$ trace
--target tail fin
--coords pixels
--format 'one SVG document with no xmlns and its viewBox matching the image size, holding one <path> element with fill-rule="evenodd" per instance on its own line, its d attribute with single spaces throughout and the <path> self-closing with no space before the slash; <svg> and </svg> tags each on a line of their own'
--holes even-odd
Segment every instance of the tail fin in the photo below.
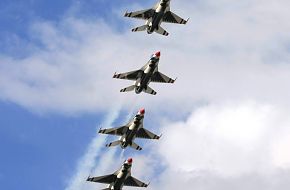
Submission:
<svg viewBox="0 0 290 190">
<path fill-rule="evenodd" d="M 148 26 L 146 25 L 142 25 L 144 26 L 135 27 L 137 28 L 132 29 L 132 32 L 145 31 L 146 30 Z"/>
<path fill-rule="evenodd" d="M 124 92 L 133 91 L 134 90 L 136 86 L 134 85 L 127 87 L 120 90 L 120 92 Z"/>
<path fill-rule="evenodd" d="M 156 95 L 157 93 L 157 92 L 153 90 L 153 89 L 148 86 L 147 86 L 146 90 L 145 87 L 143 91 L 144 91 L 144 92 L 149 94 Z"/>
<path fill-rule="evenodd" d="M 159 26 L 158 30 L 154 31 L 157 32 L 159 34 L 166 36 L 167 36 L 170 34 L 160 26 Z"/>
<path fill-rule="evenodd" d="M 142 151 L 142 147 L 141 147 L 137 144 L 133 142 L 132 143 L 130 146 L 132 148 L 140 151 L 141 149 Z"/>
<path fill-rule="evenodd" d="M 122 143 L 121 142 L 119 139 L 118 141 L 116 141 L 106 144 L 106 147 L 116 146 Z"/>
</svg>

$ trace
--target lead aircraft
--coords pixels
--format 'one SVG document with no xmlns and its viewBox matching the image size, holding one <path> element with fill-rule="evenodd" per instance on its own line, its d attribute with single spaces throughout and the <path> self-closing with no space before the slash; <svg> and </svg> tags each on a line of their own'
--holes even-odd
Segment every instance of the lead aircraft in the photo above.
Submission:
<svg viewBox="0 0 290 190">
<path fill-rule="evenodd" d="M 157 32 L 157 33 L 162 35 L 167 36 L 170 34 L 160 26 L 162 22 L 172 23 L 177 24 L 186 24 L 188 20 L 189 19 L 185 20 L 180 17 L 174 13 L 170 11 L 170 0 L 160 0 L 154 7 L 149 9 L 133 12 L 126 12 L 124 16 L 134 18 L 146 20 L 146 21 L 145 25 L 132 29 L 132 32 L 144 31 L 146 30 L 148 34 L 152 34 L 153 32 Z"/>
<path fill-rule="evenodd" d="M 134 142 L 135 137 L 136 138 L 151 139 L 157 139 L 157 140 L 161 137 L 143 128 L 143 122 L 145 111 L 145 109 L 141 109 L 135 116 L 127 125 L 115 128 L 107 129 L 100 129 L 99 132 L 100 133 L 104 134 L 121 136 L 119 140 L 110 143 L 105 146 L 108 147 L 120 145 L 122 149 L 124 149 L 129 146 L 137 150 L 142 150 L 142 148 Z"/>
<path fill-rule="evenodd" d="M 150 60 L 144 65 L 141 69 L 125 73 L 121 73 L 119 74 L 115 73 L 113 77 L 113 78 L 131 80 L 136 81 L 134 85 L 125 88 L 120 90 L 120 92 L 126 92 L 135 90 L 136 95 L 137 94 L 141 94 L 139 93 L 144 92 L 150 94 L 155 95 L 158 93 L 148 86 L 150 82 L 167 83 L 173 83 L 176 81 L 158 71 L 158 65 L 160 58 L 161 53 L 160 52 L 160 51 L 151 56 Z"/>
<path fill-rule="evenodd" d="M 130 158 L 124 162 L 122 166 L 119 170 L 112 174 L 103 176 L 95 177 L 88 177 L 87 181 L 91 182 L 95 182 L 100 183 L 109 184 L 109 186 L 102 190 L 122 190 L 123 186 L 140 187 L 147 187 L 149 184 L 144 183 L 137 179 L 131 176 L 131 172 L 132 162 L 133 162 L 132 158 Z"/>
</svg>

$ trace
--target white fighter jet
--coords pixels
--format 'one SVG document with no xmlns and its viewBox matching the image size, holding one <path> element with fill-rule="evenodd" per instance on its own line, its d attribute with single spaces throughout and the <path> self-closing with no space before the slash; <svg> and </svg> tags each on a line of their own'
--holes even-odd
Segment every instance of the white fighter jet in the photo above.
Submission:
<svg viewBox="0 0 290 190">
<path fill-rule="evenodd" d="M 151 82 L 168 83 L 173 83 L 176 81 L 158 71 L 158 65 L 160 58 L 160 51 L 151 56 L 150 60 L 141 69 L 125 73 L 117 74 L 116 72 L 113 77 L 114 78 L 123 79 L 136 81 L 134 85 L 125 88 L 120 90 L 120 92 L 126 92 L 135 90 L 135 94 L 140 94 L 142 91 L 149 94 L 155 95 L 158 93 L 149 87 L 149 83 Z"/>
<path fill-rule="evenodd" d="M 102 183 L 105 184 L 109 184 L 109 186 L 102 190 L 122 190 L 123 186 L 140 187 L 147 187 L 149 184 L 144 183 L 135 178 L 131 176 L 131 172 L 132 162 L 133 162 L 132 158 L 129 158 L 129 159 L 125 161 L 120 169 L 114 173 L 110 175 L 101 176 L 97 177 L 88 177 L 87 181 L 92 182 Z"/>
<path fill-rule="evenodd" d="M 189 19 L 185 20 L 183 19 L 177 15 L 170 11 L 170 0 L 160 0 L 160 2 L 154 7 L 149 9 L 133 12 L 126 12 L 124 16 L 134 18 L 146 20 L 146 21 L 145 25 L 132 29 L 132 32 L 143 31 L 147 30 L 148 35 L 149 34 L 153 34 L 151 33 L 156 32 L 162 35 L 167 36 L 170 34 L 166 31 L 160 26 L 162 22 L 172 23 L 177 24 L 186 24 L 188 20 Z"/>
<path fill-rule="evenodd" d="M 127 125 L 115 128 L 107 129 L 100 129 L 99 132 L 100 133 L 104 134 L 121 136 L 121 137 L 118 141 L 112 142 L 106 145 L 108 147 L 120 145 L 124 150 L 127 146 L 129 146 L 137 150 L 142 150 L 142 148 L 134 142 L 135 137 L 136 138 L 151 139 L 157 139 L 157 141 L 160 137 L 147 130 L 143 128 L 143 122 L 145 111 L 145 109 L 141 109 L 135 116 L 133 120 L 130 121 Z"/>
</svg>

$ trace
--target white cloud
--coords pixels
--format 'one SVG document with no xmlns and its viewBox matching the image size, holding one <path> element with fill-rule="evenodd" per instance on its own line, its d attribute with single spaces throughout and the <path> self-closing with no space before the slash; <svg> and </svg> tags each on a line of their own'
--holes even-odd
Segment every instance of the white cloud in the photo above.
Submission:
<svg viewBox="0 0 290 190">
<path fill-rule="evenodd" d="M 188 118 L 185 122 L 174 122 L 168 121 L 163 124 L 164 138 L 159 142 L 157 157 L 165 163 L 166 167 L 163 173 L 159 178 L 159 184 L 153 185 L 153 189 L 165 188 L 168 189 L 174 189 L 178 187 L 182 189 L 190 189 L 194 188 L 201 189 L 259 189 L 263 187 L 268 187 L 265 189 L 275 189 L 279 188 L 286 189 L 290 187 L 289 181 L 290 173 L 289 157 L 290 151 L 290 135 L 289 130 L 290 120 L 284 117 L 284 111 L 270 105 L 259 104 L 252 102 L 242 102 L 238 104 L 232 103 L 220 105 L 209 105 L 195 110 Z"/>
<path fill-rule="evenodd" d="M 277 140 L 271 147 L 272 155 L 271 155 L 275 165 L 280 168 L 290 168 L 290 153 L 289 149 L 290 143 L 290 133 L 288 125 L 286 125 L 282 134 L 281 132 L 277 138 Z"/>
<path fill-rule="evenodd" d="M 285 190 L 289 189 L 289 175 L 290 175 L 289 171 L 277 171 L 271 175 L 255 174 L 239 176 L 229 178 L 225 178 L 210 172 L 197 172 L 187 173 L 181 172 L 169 173 L 163 177 L 162 185 L 151 187 L 151 189 L 175 189 L 177 188 L 187 190 L 193 189 L 202 190 L 212 190 L 216 189 L 221 190 L 219 189 L 226 190 L 235 189 L 239 190 L 254 189 L 262 189 L 271 190 L 278 189 Z"/>
<path fill-rule="evenodd" d="M 277 142 L 277 136 L 284 133 L 284 128 L 280 129 L 277 123 L 281 119 L 276 109 L 271 106 L 260 105 L 255 103 L 243 103 L 238 104 L 220 105 L 211 105 L 196 110 L 189 118 L 186 122 L 182 122 L 170 124 L 167 123 L 163 129 L 165 138 L 161 141 L 160 149 L 161 155 L 177 170 L 183 170 L 189 172 L 193 170 L 214 170 L 219 173 L 225 175 L 231 175 L 263 171 L 268 169 L 274 165 L 271 159 L 271 154 L 270 145 Z M 180 163 L 176 165 L 176 160 L 180 160 Z M 290 153 L 288 149 L 284 149 L 284 151 Z M 290 125 L 290 119 L 286 122 Z M 165 147 L 171 147 L 170 150 Z M 287 145 L 290 146 L 289 142 Z"/>
<path fill-rule="evenodd" d="M 164 26 L 171 34 L 168 38 L 156 35 L 149 36 L 145 33 L 132 34 L 129 29 L 124 33 L 115 31 L 102 20 L 84 20 L 75 18 L 69 14 L 58 23 L 41 22 L 32 24 L 30 33 L 34 40 L 27 46 L 34 51 L 24 58 L 15 58 L 5 55 L 1 56 L 0 77 L 1 99 L 11 101 L 33 110 L 44 112 L 50 111 L 62 113 L 76 113 L 86 111 L 102 111 L 120 101 L 127 102 L 127 98 L 137 97 L 133 94 L 125 95 L 118 92 L 120 88 L 130 85 L 130 82 L 113 80 L 111 75 L 116 71 L 124 71 L 137 69 L 146 62 L 150 54 L 157 50 L 163 51 L 159 70 L 173 77 L 179 77 L 175 85 L 154 84 L 150 85 L 158 92 L 158 97 L 152 97 L 143 94 L 138 100 L 139 104 L 147 105 L 151 108 L 167 103 L 169 109 L 180 108 L 189 111 L 199 102 L 212 102 L 232 100 L 258 99 L 266 103 L 270 102 L 288 106 L 290 91 L 287 87 L 290 75 L 289 54 L 288 48 L 290 40 L 290 25 L 287 20 L 288 10 L 284 8 L 288 5 L 288 1 L 279 0 L 274 2 L 270 1 L 263 2 L 257 1 L 237 2 L 227 1 L 219 2 L 211 1 L 195 2 L 189 3 L 185 1 L 172 2 L 172 10 L 184 17 L 188 16 L 192 18 L 187 26 L 181 26 L 165 24 Z"/>
<path fill-rule="evenodd" d="M 160 183 L 151 188 L 214 189 L 286 189 L 290 186 L 288 181 L 289 175 L 289 124 L 290 89 L 288 88 L 290 79 L 290 58 L 289 47 L 290 41 L 289 0 L 246 1 L 216 0 L 194 1 L 172 1 L 172 10 L 183 17 L 189 16 L 191 19 L 187 26 L 163 25 L 171 33 L 168 38 L 156 35 L 149 36 L 145 33 L 132 34 L 129 29 L 130 21 L 126 32 L 116 31 L 102 20 L 88 20 L 78 19 L 69 14 L 58 23 L 40 22 L 32 24 L 30 34 L 34 40 L 26 46 L 32 53 L 22 58 L 15 58 L 8 55 L 0 55 L 0 96 L 1 100 L 14 102 L 31 110 L 44 113 L 49 112 L 72 114 L 87 112 L 103 111 L 121 102 L 129 111 L 144 106 L 153 113 L 165 113 L 178 118 L 184 118 L 186 114 L 191 113 L 186 122 L 182 120 L 163 127 L 164 136 L 160 142 L 158 154 L 153 156 L 155 150 L 142 160 L 154 157 L 163 158 L 167 166 L 164 173 L 158 179 Z M 125 86 L 129 86 L 130 82 L 118 81 L 111 78 L 114 71 L 124 71 L 137 69 L 146 62 L 150 54 L 157 50 L 162 50 L 160 71 L 178 79 L 174 85 L 151 84 L 158 94 L 155 98 L 149 95 L 119 94 L 119 89 Z M 91 157 L 80 168 L 95 167 Z M 139 173 L 146 166 L 139 163 L 140 169 L 135 170 Z M 143 23 L 134 20 L 134 25 Z M 150 175 L 151 171 L 146 169 L 146 174 Z M 166 118 L 155 118 L 164 121 Z"/>
</svg>

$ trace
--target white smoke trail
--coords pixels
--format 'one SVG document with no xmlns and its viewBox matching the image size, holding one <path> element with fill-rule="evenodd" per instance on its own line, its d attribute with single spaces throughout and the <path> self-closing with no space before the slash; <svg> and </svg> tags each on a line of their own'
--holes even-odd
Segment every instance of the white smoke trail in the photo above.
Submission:
<svg viewBox="0 0 290 190">
<path fill-rule="evenodd" d="M 85 154 L 80 160 L 77 167 L 76 174 L 73 176 L 65 190 L 83 190 L 86 185 L 86 179 L 96 165 L 96 159 L 105 143 L 106 139 L 106 136 L 104 136 L 96 135 L 92 141 L 89 145 Z M 112 125 L 112 124 L 117 118 L 121 109 L 121 103 L 120 105 L 116 107 L 111 111 L 109 113 L 107 117 L 102 124 L 102 126 L 106 126 L 107 127 Z"/>
<path fill-rule="evenodd" d="M 108 175 L 113 173 L 118 169 L 119 169 L 121 161 L 120 163 L 115 157 L 118 148 L 113 147 L 115 148 L 108 148 L 101 156 L 98 160 L 97 167 L 91 172 L 92 176 L 97 176 Z M 87 190 L 104 189 L 107 185 L 102 184 L 98 183 L 92 183 L 88 184 L 90 188 L 84 188 Z"/>
<path fill-rule="evenodd" d="M 125 150 L 123 148 L 120 155 L 120 159 L 124 159 Z"/>
<path fill-rule="evenodd" d="M 125 159 L 124 154 L 125 156 L 125 150 L 123 149 L 122 148 L 121 153 L 119 150 L 120 147 L 116 146 L 118 147 L 114 147 L 108 148 L 107 152 L 106 152 L 100 157 L 98 166 L 93 170 L 92 174 L 102 174 L 105 172 L 112 171 L 110 170 L 118 169 L 115 167 L 119 167 L 119 164 Z M 135 104 L 137 97 L 131 100 L 133 102 L 127 112 L 127 116 L 123 119 L 121 120 L 120 125 L 120 126 L 126 124 L 133 116 L 136 111 Z M 120 155 L 117 158 L 116 153 L 120 153 Z"/>
<path fill-rule="evenodd" d="M 117 162 L 114 162 L 117 149 L 115 148 L 110 149 L 99 157 L 99 164 L 96 163 L 96 160 L 101 151 L 101 150 L 106 142 L 107 136 L 96 135 L 92 141 L 89 145 L 85 154 L 80 160 L 78 164 L 76 174 L 73 176 L 65 190 L 75 190 L 90 189 L 90 184 L 86 182 L 86 178 L 91 174 L 106 172 L 109 169 L 113 169 L 113 168 Z M 122 105 L 120 102 L 120 105 L 111 110 L 108 115 L 106 119 L 102 122 L 102 126 L 105 126 L 106 128 L 110 128 L 112 124 L 117 118 L 121 109 Z M 136 111 L 135 104 L 138 98 L 134 98 L 132 101 L 131 107 L 129 108 L 127 116 L 122 123 L 128 122 L 131 118 L 133 114 Z M 118 159 L 124 160 L 124 149 Z M 124 101 L 119 101 L 122 102 Z"/>
</svg>

